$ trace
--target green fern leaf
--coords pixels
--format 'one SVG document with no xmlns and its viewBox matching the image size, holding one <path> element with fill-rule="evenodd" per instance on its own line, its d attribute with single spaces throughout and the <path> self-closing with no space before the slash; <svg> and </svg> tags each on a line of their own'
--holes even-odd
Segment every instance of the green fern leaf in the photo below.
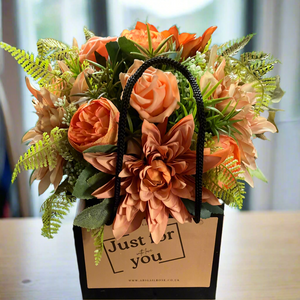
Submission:
<svg viewBox="0 0 300 300">
<path fill-rule="evenodd" d="M 42 58 L 44 58 L 51 52 L 59 50 L 62 51 L 68 49 L 69 47 L 65 44 L 61 42 L 51 38 L 46 38 L 48 39 L 39 39 L 37 43 L 37 45 L 38 55 Z"/>
<path fill-rule="evenodd" d="M 73 204 L 77 199 L 68 193 L 68 184 L 66 179 L 57 189 L 42 205 L 40 210 L 43 214 L 42 218 L 43 226 L 41 232 L 42 235 L 50 239 L 54 237 L 52 236 L 57 233 L 61 225 L 61 221 L 64 217 L 69 211 Z"/>
<path fill-rule="evenodd" d="M 255 89 L 257 94 L 256 98 L 255 111 L 257 116 L 266 109 L 267 109 L 272 100 L 273 95 L 277 85 L 276 77 L 262 78 L 261 74 L 265 74 L 267 72 L 272 68 L 272 64 L 280 62 L 271 58 L 271 60 L 254 61 L 247 61 L 243 62 L 239 60 L 232 57 L 226 57 L 226 65 L 225 70 L 227 74 L 230 74 L 236 78 L 238 78 L 244 83 L 251 83 Z M 254 63 L 253 67 L 250 66 Z"/>
<path fill-rule="evenodd" d="M 250 34 L 245 37 L 240 38 L 235 40 L 228 41 L 228 42 L 222 45 L 218 48 L 218 55 L 225 56 L 233 56 L 239 51 L 243 48 L 245 47 L 255 34 Z"/>
<path fill-rule="evenodd" d="M 270 58 L 270 54 L 265 53 L 261 51 L 260 52 L 256 52 L 254 51 L 252 52 L 246 52 L 241 54 L 240 58 L 243 63 L 246 63 L 251 61 L 260 60 L 264 60 Z"/>
<path fill-rule="evenodd" d="M 53 52 L 46 57 L 51 61 L 63 60 L 68 59 L 72 56 L 76 57 L 77 55 L 78 57 L 78 50 L 77 52 L 76 48 L 69 48 L 65 49 L 59 50 Z"/>
<path fill-rule="evenodd" d="M 94 239 L 94 245 L 96 248 L 94 252 L 95 263 L 96 267 L 100 262 L 102 257 L 104 246 L 104 240 L 103 242 L 104 236 L 104 230 L 105 226 L 104 225 L 96 229 L 89 230 L 87 231 L 91 231 L 91 234 Z"/>
<path fill-rule="evenodd" d="M 245 185 L 241 176 L 243 173 L 240 166 L 237 161 L 232 158 L 234 157 L 229 157 L 219 166 L 215 168 L 204 174 L 204 183 L 203 185 L 216 195 L 216 196 L 224 201 L 228 205 L 235 207 L 242 208 L 245 191 L 244 192 Z"/>
<path fill-rule="evenodd" d="M 88 27 L 84 27 L 83 29 L 86 40 L 87 41 L 91 38 L 95 36 L 95 34 L 91 31 L 86 28 Z"/>
<path fill-rule="evenodd" d="M 274 64 L 278 63 L 279 61 L 276 60 L 268 62 L 265 60 L 258 60 L 251 64 L 250 63 L 249 69 L 253 74 L 259 78 L 263 76 L 274 68 Z"/>
<path fill-rule="evenodd" d="M 0 47 L 4 49 L 5 51 L 9 52 L 22 67 L 27 74 L 31 76 L 34 80 L 38 81 L 39 86 L 44 86 L 45 83 L 49 82 L 51 78 L 53 75 L 52 74 L 48 69 L 50 62 L 48 59 L 39 58 L 39 57 L 34 58 L 34 55 L 32 54 L 27 53 L 23 50 L 18 49 L 7 44 L 2 42 L 0 42 Z"/>
<path fill-rule="evenodd" d="M 17 176 L 21 171 L 22 169 L 27 170 L 31 169 L 32 170 L 48 166 L 52 168 L 55 168 L 57 161 L 57 154 L 65 150 L 64 144 L 67 138 L 67 134 L 66 130 L 60 129 L 57 127 L 51 130 L 50 137 L 45 131 L 43 135 L 43 139 L 39 141 L 35 144 L 30 147 L 26 153 L 22 156 L 20 158 L 14 169 L 12 177 L 12 183 L 14 182 Z"/>
</svg>

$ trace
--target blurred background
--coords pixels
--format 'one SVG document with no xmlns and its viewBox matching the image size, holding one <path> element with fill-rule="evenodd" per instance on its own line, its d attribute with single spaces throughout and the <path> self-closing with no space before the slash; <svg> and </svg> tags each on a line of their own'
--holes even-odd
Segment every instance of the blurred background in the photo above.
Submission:
<svg viewBox="0 0 300 300">
<path fill-rule="evenodd" d="M 268 179 L 268 184 L 255 179 L 255 189 L 248 188 L 244 206 L 244 210 L 291 210 L 300 209 L 300 102 L 300 60 L 298 56 L 300 52 L 300 0 L 191 0 L 187 1 L 177 0 L 64 0 L 2 0 L 0 15 L 0 40 L 35 54 L 37 39 L 50 37 L 71 44 L 74 36 L 81 46 L 85 41 L 82 27 L 86 26 L 98 36 L 119 36 L 124 29 L 132 29 L 137 21 L 148 22 L 155 25 L 159 30 L 165 30 L 177 23 L 181 32 L 196 33 L 200 36 L 209 26 L 216 25 L 218 29 L 213 36 L 213 43 L 219 44 L 254 32 L 258 33 L 243 51 L 259 50 L 272 54 L 283 63 L 274 67 L 273 75 L 279 74 L 281 78 L 281 88 L 287 92 L 280 104 L 275 107 L 285 109 L 276 115 L 276 121 L 280 134 L 266 134 L 270 141 L 254 140 L 259 156 L 257 163 Z M 12 170 L 19 157 L 26 149 L 20 142 L 24 133 L 35 125 L 36 119 L 31 102 L 31 96 L 25 85 L 25 73 L 10 55 L 1 50 L 0 55 L 0 201 L 0 217 L 18 217 L 39 216 L 39 208 L 51 191 L 38 196 L 37 183 L 32 184 L 31 189 L 28 184 L 30 172 L 20 174 L 15 184 L 11 187 L 10 180 Z M 69 217 L 73 219 L 73 211 Z"/>
</svg>

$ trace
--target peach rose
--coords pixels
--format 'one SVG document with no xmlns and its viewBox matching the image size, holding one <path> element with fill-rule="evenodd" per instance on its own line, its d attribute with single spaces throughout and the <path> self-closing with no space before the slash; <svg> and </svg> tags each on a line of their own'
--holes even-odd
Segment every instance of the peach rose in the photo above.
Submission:
<svg viewBox="0 0 300 300">
<path fill-rule="evenodd" d="M 78 96 L 72 96 L 72 95 L 80 93 L 83 93 L 88 90 L 88 86 L 85 77 L 85 75 L 91 74 L 94 72 L 93 69 L 89 68 L 87 68 L 78 75 L 76 79 L 70 92 L 70 98 L 71 102 L 77 101 L 82 97 Z"/>
<path fill-rule="evenodd" d="M 132 40 L 146 49 L 149 49 L 149 47 L 147 29 L 147 25 L 141 22 L 137 22 L 135 29 L 129 31 L 129 30 L 125 29 L 121 34 L 122 38 L 124 36 L 128 39 Z M 153 49 L 155 50 L 159 45 L 165 38 L 163 34 L 157 31 L 157 30 L 153 25 L 149 24 L 148 23 L 151 38 L 152 46 Z"/>
<path fill-rule="evenodd" d="M 106 38 L 94 36 L 95 37 L 90 38 L 86 43 L 82 45 L 79 54 L 79 59 L 81 63 L 86 59 L 96 62 L 96 58 L 94 53 L 95 51 L 97 52 L 107 60 L 108 58 L 108 54 L 107 50 L 105 46 L 107 43 L 112 42 L 117 40 L 117 37 L 106 37 Z"/>
<path fill-rule="evenodd" d="M 180 96 L 177 83 L 176 78 L 171 72 L 164 72 L 158 69 L 151 67 L 149 67 L 135 85 L 131 95 L 130 104 L 139 114 L 141 119 L 145 119 L 150 122 L 155 123 L 161 123 L 174 112 L 174 110 L 179 108 L 178 102 L 180 101 Z M 131 75 L 133 75 L 143 63 L 143 61 L 135 60 L 133 65 L 129 69 L 127 73 L 120 73 L 120 79 L 123 89 Z"/>
<path fill-rule="evenodd" d="M 118 110 L 112 102 L 102 97 L 99 99 L 94 100 L 89 104 L 82 104 L 72 118 L 68 133 L 69 142 L 77 151 L 81 152 L 93 146 L 99 145 L 116 144 L 117 140 L 119 114 Z"/>
</svg>

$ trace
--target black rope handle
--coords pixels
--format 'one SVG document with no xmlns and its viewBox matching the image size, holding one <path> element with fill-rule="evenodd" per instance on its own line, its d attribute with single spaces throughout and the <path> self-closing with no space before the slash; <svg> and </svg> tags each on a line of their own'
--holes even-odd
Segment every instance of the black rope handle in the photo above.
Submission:
<svg viewBox="0 0 300 300">
<path fill-rule="evenodd" d="M 195 212 L 194 221 L 199 224 L 200 220 L 202 199 L 202 184 L 203 162 L 203 157 L 205 137 L 205 128 L 206 118 L 205 118 L 203 101 L 200 89 L 195 79 L 185 66 L 178 62 L 172 59 L 164 57 L 154 57 L 144 62 L 132 76 L 128 80 L 123 92 L 122 101 L 122 106 L 120 114 L 118 131 L 117 154 L 115 182 L 114 208 L 111 223 L 117 211 L 120 202 L 121 180 L 118 174 L 122 171 L 123 161 L 123 156 L 125 153 L 125 131 L 127 119 L 127 113 L 133 88 L 146 69 L 154 65 L 162 64 L 171 66 L 183 74 L 189 82 L 192 88 L 197 107 L 197 115 L 199 123 L 199 128 L 196 151 L 196 165 L 195 200 Z"/>
</svg>

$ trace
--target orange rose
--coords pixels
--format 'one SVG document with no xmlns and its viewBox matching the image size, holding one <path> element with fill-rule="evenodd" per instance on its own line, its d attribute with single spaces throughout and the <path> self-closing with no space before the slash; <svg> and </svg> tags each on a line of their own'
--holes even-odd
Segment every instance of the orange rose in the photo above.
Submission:
<svg viewBox="0 0 300 300">
<path fill-rule="evenodd" d="M 108 58 L 108 54 L 107 50 L 105 46 L 107 43 L 112 42 L 117 40 L 117 37 L 106 37 L 106 38 L 94 36 L 95 37 L 90 38 L 86 43 L 82 45 L 79 54 L 79 58 L 81 63 L 86 59 L 96 62 L 96 58 L 94 53 L 95 51 L 97 52 L 107 60 Z"/>
<path fill-rule="evenodd" d="M 121 34 L 122 38 L 124 36 L 128 39 L 132 40 L 146 49 L 149 49 L 148 37 L 147 32 L 147 25 L 143 23 L 139 22 L 137 22 L 135 29 L 129 31 L 129 30 L 125 29 Z M 152 44 L 152 48 L 155 50 L 159 45 L 165 38 L 164 35 L 157 31 L 157 29 L 152 25 L 147 23 L 150 31 L 150 33 Z"/>
<path fill-rule="evenodd" d="M 176 78 L 171 72 L 164 72 L 158 69 L 151 67 L 149 67 L 135 85 L 131 95 L 130 104 L 139 114 L 141 119 L 145 119 L 150 122 L 155 123 L 161 123 L 172 114 L 174 110 L 179 108 L 178 102 L 180 101 L 180 96 L 177 83 Z M 136 71 L 143 63 L 143 61 L 135 60 L 133 65 L 129 69 L 127 73 L 120 73 L 120 79 L 123 89 L 131 75 L 133 75 Z"/>
<path fill-rule="evenodd" d="M 69 142 L 77 151 L 81 152 L 93 146 L 99 145 L 116 144 L 117 140 L 119 113 L 119 111 L 112 102 L 102 97 L 99 99 L 94 100 L 89 104 L 82 104 L 72 118 L 68 133 Z"/>
<path fill-rule="evenodd" d="M 182 33 L 180 35 L 176 26 L 174 26 L 167 30 L 163 31 L 162 33 L 166 39 L 168 36 L 173 35 L 172 39 L 176 42 L 176 47 L 178 51 L 181 47 L 183 47 L 182 58 L 185 58 L 190 57 L 195 55 L 197 51 L 203 51 L 206 45 L 210 39 L 212 34 L 218 28 L 215 26 L 213 26 L 207 29 L 202 36 L 196 38 L 196 34 Z"/>
</svg>

